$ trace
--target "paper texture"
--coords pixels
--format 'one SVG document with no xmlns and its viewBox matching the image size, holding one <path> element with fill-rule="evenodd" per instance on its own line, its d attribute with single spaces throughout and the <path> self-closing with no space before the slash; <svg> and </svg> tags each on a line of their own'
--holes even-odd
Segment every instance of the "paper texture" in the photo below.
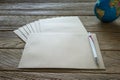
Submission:
<svg viewBox="0 0 120 80">
<path fill-rule="evenodd" d="M 105 68 L 102 60 L 102 56 L 101 56 L 97 41 L 96 40 L 95 35 L 93 35 L 95 40 L 97 52 L 99 60 L 99 66 L 96 65 L 91 49 L 88 39 L 88 36 L 84 34 L 72 33 L 41 33 L 39 34 L 31 34 L 28 39 L 27 43 L 23 52 L 23 53 L 19 66 L 19 68 L 67 68 L 84 69 L 103 69 Z"/>
<path fill-rule="evenodd" d="M 83 34 L 87 34 L 87 32 L 85 28 L 79 18 L 80 17 L 61 17 L 57 18 L 47 19 L 42 19 L 38 22 L 40 22 L 41 30 L 41 32 L 71 32 Z"/>
<path fill-rule="evenodd" d="M 26 42 L 27 39 L 25 39 L 24 36 L 27 38 L 28 38 L 29 34 L 34 33 L 49 32 L 71 32 L 83 34 L 87 34 L 87 32 L 79 18 L 80 17 L 74 16 L 76 17 L 71 16 L 73 17 L 60 17 L 45 19 L 41 19 L 37 21 L 35 21 L 25 25 L 24 26 L 19 28 L 20 30 L 20 32 L 16 34 L 22 39 L 22 40 Z M 13 32 L 17 32 L 19 31 L 15 31 Z"/>
<path fill-rule="evenodd" d="M 18 37 L 20 37 L 23 41 L 27 41 L 27 39 L 23 33 L 18 29 L 19 30 L 15 30 L 14 33 L 18 35 Z"/>
</svg>

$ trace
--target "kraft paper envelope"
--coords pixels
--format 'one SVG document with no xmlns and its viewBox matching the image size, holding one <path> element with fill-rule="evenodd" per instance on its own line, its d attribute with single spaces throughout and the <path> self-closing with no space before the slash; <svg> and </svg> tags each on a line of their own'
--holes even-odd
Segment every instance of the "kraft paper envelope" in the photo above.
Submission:
<svg viewBox="0 0 120 80">
<path fill-rule="evenodd" d="M 83 34 L 87 34 L 87 32 L 79 18 L 80 17 L 74 16 L 74 17 L 72 16 L 70 17 L 59 17 L 53 18 L 41 19 L 37 21 L 27 24 L 24 26 L 20 28 L 20 32 L 16 31 L 14 31 L 22 40 L 26 42 L 27 39 L 25 39 L 24 36 L 27 38 L 28 38 L 29 34 L 33 33 L 48 32 L 71 32 Z"/>
<path fill-rule="evenodd" d="M 23 41 L 27 41 L 27 37 L 23 34 L 25 33 L 23 33 L 18 29 L 19 30 L 14 30 L 14 33 L 18 35 Z"/>
<path fill-rule="evenodd" d="M 36 22 L 33 22 L 28 24 L 32 27 L 32 31 L 35 33 L 37 33 L 37 28 L 35 27 L 37 27 L 35 23 Z"/>
<path fill-rule="evenodd" d="M 105 69 L 101 54 L 100 53 L 100 52 L 97 40 L 95 35 L 93 35 L 98 56 L 98 60 L 99 66 L 96 65 L 92 52 L 89 42 L 88 37 L 89 36 L 85 34 L 71 33 L 46 33 L 34 34 L 34 33 L 30 35 L 25 46 L 21 60 L 19 64 L 18 68 L 66 68 L 83 69 Z"/>
<path fill-rule="evenodd" d="M 40 33 L 41 32 L 40 27 L 40 22 L 39 21 L 35 21 L 35 23 L 34 21 L 35 27 L 37 31 L 35 32 Z"/>
<path fill-rule="evenodd" d="M 17 29 L 22 33 L 23 33 L 23 35 L 27 38 L 28 38 L 28 34 L 25 30 L 25 29 L 21 27 L 22 28 Z"/>
<path fill-rule="evenodd" d="M 80 17 L 74 16 L 76 17 L 71 16 L 73 17 L 59 17 L 55 18 L 41 19 L 39 20 L 40 24 L 41 32 L 72 32 L 76 33 L 87 34 L 87 32 L 85 28 L 79 18 Z"/>
<path fill-rule="evenodd" d="M 27 26 L 30 32 L 31 33 L 35 33 L 31 25 L 29 24 L 25 25 Z"/>
<path fill-rule="evenodd" d="M 28 35 L 27 35 L 28 37 L 30 33 L 31 33 L 27 26 L 26 25 L 20 28 L 23 28 L 25 30 Z"/>
</svg>

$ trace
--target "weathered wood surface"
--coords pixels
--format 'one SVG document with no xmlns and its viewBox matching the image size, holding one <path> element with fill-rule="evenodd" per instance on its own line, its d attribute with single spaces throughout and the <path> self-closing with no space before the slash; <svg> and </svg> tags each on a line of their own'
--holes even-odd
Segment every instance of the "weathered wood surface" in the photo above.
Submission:
<svg viewBox="0 0 120 80">
<path fill-rule="evenodd" d="M 120 23 L 119 25 L 120 21 L 120 18 L 113 22 L 114 23 L 109 23 L 105 24 L 107 23 L 102 23 L 94 16 L 79 16 L 79 17 L 83 23 L 85 27 L 87 30 L 87 31 L 91 31 L 94 32 L 92 31 L 97 32 L 120 32 Z M 57 16 L 0 16 L 0 30 L 14 30 L 28 23 L 41 19 L 49 18 L 54 17 L 59 17 Z"/>
<path fill-rule="evenodd" d="M 90 15 L 90 16 L 94 15 L 94 12 L 92 11 L 78 10 L 32 10 L 34 11 L 28 10 L 0 10 L 0 15 L 35 15 L 40 16 L 38 15 L 46 16 L 44 15 L 51 16 L 75 16 L 79 15 L 77 16 L 81 15 L 85 16 Z"/>
<path fill-rule="evenodd" d="M 95 2 L 97 0 L 0 0 L 0 3 L 32 3 L 30 2 L 35 3 L 53 3 L 51 2 L 56 3 L 66 3 L 71 2 L 72 3 L 85 2 Z"/>
<path fill-rule="evenodd" d="M 120 62 L 119 59 L 120 61 L 120 56 L 119 51 L 102 51 L 102 54 L 103 58 L 106 68 L 106 70 L 83 70 L 67 69 L 17 69 L 17 67 L 19 63 L 22 53 L 23 49 L 0 49 L 0 62 L 1 60 L 0 65 L 0 71 L 6 70 L 19 71 L 25 71 L 29 72 L 27 71 L 40 72 L 59 72 L 57 73 L 61 72 L 59 73 L 66 72 L 70 72 L 68 73 L 72 72 L 74 73 L 78 72 L 77 73 L 81 72 L 88 73 L 86 72 L 91 73 L 120 73 L 120 68 L 119 70 L 120 66 Z"/>
<path fill-rule="evenodd" d="M 79 3 L 4 3 L 6 4 L 0 3 L 0 15 L 69 15 L 67 16 L 74 15 L 78 15 L 76 16 L 81 15 L 94 15 L 94 12 L 93 11 L 95 2 L 88 2 L 84 3 L 86 2 L 83 2 Z"/>
<path fill-rule="evenodd" d="M 86 11 L 87 10 L 92 11 L 94 7 L 95 2 L 85 2 L 87 3 L 83 2 L 79 2 L 81 3 L 3 3 L 5 4 L 1 3 L 0 4 L 0 10 L 74 10 L 72 9 L 79 10 L 85 10 Z"/>
<path fill-rule="evenodd" d="M 118 74 L 92 74 L 78 73 L 46 73 L 32 72 L 34 73 L 28 72 L 30 73 L 26 72 L 9 72 L 3 71 L 5 72 L 0 72 L 0 79 L 3 80 L 120 80 L 120 75 Z"/>
<path fill-rule="evenodd" d="M 101 23 L 94 15 L 93 8 L 94 10 L 94 5 L 96 0 L 0 0 L 0 80 L 51 80 L 120 80 L 120 18 L 113 22 L 114 23 L 110 23 L 104 24 L 106 23 Z M 39 19 L 54 17 L 58 17 L 56 16 L 79 16 L 84 25 L 87 30 L 88 31 L 96 33 L 99 43 L 103 58 L 106 68 L 106 70 L 85 70 L 65 69 L 17 69 L 22 53 L 24 46 L 24 44 L 12 31 L 26 24 Z"/>
</svg>

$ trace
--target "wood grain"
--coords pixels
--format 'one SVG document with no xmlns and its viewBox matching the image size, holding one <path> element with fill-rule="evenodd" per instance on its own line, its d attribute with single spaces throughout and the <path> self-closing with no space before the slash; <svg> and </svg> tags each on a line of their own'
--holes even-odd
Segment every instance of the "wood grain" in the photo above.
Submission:
<svg viewBox="0 0 120 80">
<path fill-rule="evenodd" d="M 112 23 L 102 23 L 94 16 L 79 16 L 79 17 L 83 23 L 85 27 L 87 30 L 88 31 L 92 31 L 96 32 L 94 31 L 99 32 L 120 32 L 120 23 L 119 25 L 120 21 L 120 18 L 115 21 Z M 14 30 L 28 23 L 35 21 L 39 19 L 42 19 L 54 17 L 60 17 L 58 16 L 0 16 L 0 30 L 5 30 L 3 31 L 8 30 Z"/>
<path fill-rule="evenodd" d="M 95 2 L 85 2 L 87 3 L 83 2 L 81 3 L 77 2 L 79 3 L 61 3 L 63 4 L 59 3 L 3 3 L 5 4 L 1 3 L 0 4 L 0 15 L 70 15 L 68 16 L 73 15 L 94 15 L 94 12 L 93 11 Z"/>
<path fill-rule="evenodd" d="M 52 2 L 57 3 L 55 2 L 60 3 L 65 3 L 69 2 L 73 3 L 82 2 L 92 2 L 97 0 L 0 0 L 1 3 L 32 3 L 30 2 L 35 3 L 50 3 Z"/>
<path fill-rule="evenodd" d="M 81 2 L 79 3 L 61 3 L 63 4 L 59 3 L 3 3 L 5 4 L 1 3 L 0 4 L 0 10 L 87 10 L 85 11 L 90 10 L 88 11 L 93 10 L 95 3 L 96 2 Z"/>
<path fill-rule="evenodd" d="M 94 12 L 90 10 L 91 11 L 81 10 L 0 10 L 0 15 L 20 15 L 18 16 L 23 15 L 32 15 L 30 16 L 35 15 L 40 16 L 38 15 L 44 16 L 48 15 L 49 16 L 78 16 L 76 15 L 81 16 L 79 15 L 85 16 L 90 15 L 90 16 L 94 15 Z"/>
<path fill-rule="evenodd" d="M 87 3 L 83 2 L 81 3 L 77 2 L 79 3 L 3 3 L 5 4 L 1 3 L 0 4 L 0 15 L 70 15 L 68 16 L 73 15 L 94 15 L 94 12 L 93 11 L 95 2 L 85 2 Z"/>
<path fill-rule="evenodd" d="M 73 73 L 75 74 L 71 73 L 45 73 L 33 72 L 27 73 L 29 72 L 9 72 L 3 71 L 5 72 L 0 72 L 0 79 L 3 80 L 119 80 L 120 79 L 120 75 L 119 77 L 120 74 L 90 74 L 78 73 Z"/>
<path fill-rule="evenodd" d="M 6 70 L 19 71 L 25 71 L 30 72 L 28 71 L 39 72 L 59 72 L 57 73 L 67 72 L 72 73 L 70 72 L 76 73 L 77 71 L 77 73 L 81 72 L 86 73 L 120 73 L 120 68 L 119 70 L 120 66 L 120 62 L 119 59 L 120 61 L 120 56 L 119 51 L 102 51 L 102 54 L 103 58 L 106 68 L 106 70 L 100 70 L 102 71 L 98 70 L 83 70 L 67 69 L 17 69 L 17 67 L 19 63 L 22 53 L 23 49 L 0 49 L 0 71 Z"/>
</svg>

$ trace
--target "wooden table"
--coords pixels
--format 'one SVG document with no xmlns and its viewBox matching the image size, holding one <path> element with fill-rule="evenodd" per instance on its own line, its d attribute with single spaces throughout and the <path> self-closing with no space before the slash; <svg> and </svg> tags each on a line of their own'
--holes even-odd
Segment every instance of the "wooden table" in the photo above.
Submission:
<svg viewBox="0 0 120 80">
<path fill-rule="evenodd" d="M 101 23 L 94 15 L 93 8 L 96 0 L 0 0 L 0 80 L 51 80 L 110 80 L 108 79 L 115 80 L 120 80 L 120 18 L 114 22 L 112 23 L 104 24 L 106 23 Z M 106 67 L 106 70 L 82 70 L 56 69 L 17 69 L 18 64 L 21 57 L 24 44 L 12 31 L 28 23 L 39 19 L 51 17 L 55 17 L 57 16 L 79 16 L 84 25 L 87 30 L 88 31 L 96 33 L 97 35 L 104 62 Z"/>
</svg>

